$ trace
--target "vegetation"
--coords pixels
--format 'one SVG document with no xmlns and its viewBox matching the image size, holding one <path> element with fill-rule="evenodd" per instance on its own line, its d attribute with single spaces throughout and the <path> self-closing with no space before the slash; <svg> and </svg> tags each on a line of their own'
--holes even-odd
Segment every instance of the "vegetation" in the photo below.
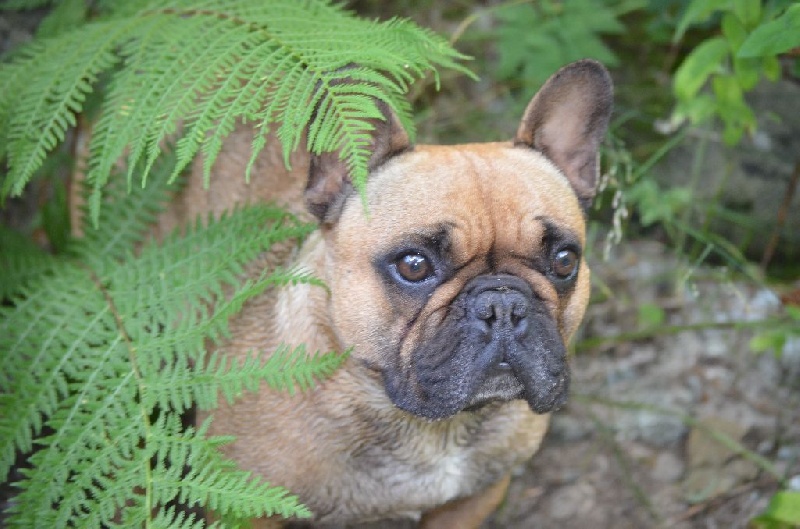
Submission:
<svg viewBox="0 0 800 529">
<path fill-rule="evenodd" d="M 204 524 L 188 507 L 209 507 L 222 515 L 218 526 L 238 526 L 243 518 L 267 514 L 303 516 L 308 513 L 287 490 L 272 487 L 235 468 L 215 450 L 228 439 L 205 437 L 206 424 L 187 429 L 179 419 L 191 407 L 213 408 L 220 393 L 231 399 L 262 382 L 283 390 L 305 389 L 335 369 L 344 356 L 287 346 L 266 361 L 230 366 L 217 355 L 202 363 L 207 338 L 216 343 L 225 336 L 227 319 L 250 297 L 277 283 L 319 281 L 293 270 L 270 270 L 254 283 L 236 279 L 244 263 L 279 240 L 303 238 L 313 228 L 267 206 L 244 209 L 131 253 L 184 169 L 201 153 L 207 173 L 236 121 L 245 119 L 262 132 L 253 143 L 253 159 L 264 146 L 268 132 L 275 128 L 287 158 L 308 129 L 307 147 L 314 152 L 340 150 L 362 186 L 368 158 L 363 123 L 378 115 L 373 96 L 393 107 L 411 133 L 417 124 L 422 136 L 468 140 L 508 137 L 527 98 L 555 68 L 586 55 L 637 74 L 620 85 L 618 110 L 606 148 L 602 193 L 592 217 L 607 225 L 607 248 L 628 232 L 662 237 L 692 267 L 707 261 L 753 281 L 763 282 L 774 252 L 758 256 L 712 227 L 713 217 L 744 227 L 748 218 L 717 203 L 698 204 L 699 177 L 667 188 L 651 171 L 688 136 L 705 127 L 718 127 L 726 145 L 740 145 L 757 133 L 758 119 L 746 96 L 761 82 L 800 77 L 800 2 L 789 0 L 578 0 L 504 1 L 467 9 L 459 3 L 402 0 L 390 5 L 372 0 L 352 2 L 364 19 L 327 0 L 5 0 L 0 9 L 44 9 L 46 13 L 33 42 L 10 51 L 0 65 L 0 188 L 5 205 L 36 182 L 46 182 L 52 196 L 38 211 L 32 228 L 45 232 L 45 252 L 27 236 L 0 228 L 0 406 L 0 481 L 5 480 L 19 453 L 30 457 L 8 523 L 16 527 L 120 524 L 191 528 Z M 85 193 L 92 225 L 81 240 L 70 238 L 61 173 L 76 153 L 69 136 L 84 115 L 94 120 Z M 788 340 L 800 338 L 800 312 L 789 303 L 784 314 L 763 325 L 751 343 L 754 350 L 781 353 Z M 795 491 L 783 490 L 755 523 L 768 528 L 800 523 L 800 499 Z M 450 21 L 451 42 L 403 18 L 369 22 L 369 15 L 386 16 L 388 8 L 423 20 L 428 12 Z M 663 311 L 644 305 L 638 313 L 647 333 L 663 329 Z M 464 58 L 450 44 L 475 57 L 474 68 L 485 78 L 479 83 L 464 83 Z M 429 86 L 447 85 L 449 104 Z M 778 214 L 773 236 L 786 231 Z M 693 153 L 699 161 L 704 154 L 704 139 Z"/>
<path fill-rule="evenodd" d="M 147 0 L 134 2 L 63 2 L 56 4 L 32 43 L 17 50 L 0 67 L 0 156 L 8 165 L 0 187 L 3 197 L 19 194 L 93 101 L 97 106 L 84 189 L 92 224 L 80 240 L 62 236 L 58 255 L 50 255 L 4 231 L 2 293 L 10 305 L 0 308 L 0 481 L 5 481 L 18 453 L 32 454 L 10 511 L 9 525 L 18 527 L 105 527 L 119 522 L 126 526 L 197 527 L 205 523 L 189 508 L 202 507 L 221 515 L 216 525 L 237 526 L 246 518 L 274 515 L 308 517 L 309 511 L 287 492 L 237 469 L 216 450 L 230 439 L 205 437 L 208 423 L 184 429 L 180 416 L 192 407 L 214 408 L 220 393 L 230 400 L 262 383 L 281 390 L 305 389 L 340 365 L 346 352 L 317 352 L 306 356 L 302 345 L 273 352 L 256 351 L 240 366 L 215 353 L 206 358 L 206 345 L 226 336 L 228 320 L 250 298 L 277 284 L 305 282 L 323 286 L 318 280 L 294 270 L 269 270 L 255 282 L 241 282 L 243 266 L 277 242 L 302 237 L 313 229 L 270 206 L 249 207 L 196 226 L 157 245 L 149 241 L 133 254 L 180 173 L 201 150 L 207 175 L 225 139 L 238 120 L 253 122 L 261 133 L 253 143 L 253 158 L 261 151 L 273 124 L 288 156 L 305 135 L 311 152 L 339 150 L 361 185 L 368 170 L 367 120 L 380 116 L 375 97 L 394 108 L 412 131 L 408 105 L 402 96 L 414 78 L 439 66 L 464 71 L 455 61 L 461 58 L 443 39 L 406 21 L 367 22 L 324 0 L 168 2 Z M 28 1 L 6 5 L 31 7 L 45 2 Z"/>
</svg>

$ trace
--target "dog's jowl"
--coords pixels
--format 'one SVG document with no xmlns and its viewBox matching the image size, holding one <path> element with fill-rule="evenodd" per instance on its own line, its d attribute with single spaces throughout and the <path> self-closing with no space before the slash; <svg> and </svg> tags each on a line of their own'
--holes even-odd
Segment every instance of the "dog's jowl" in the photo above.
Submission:
<svg viewBox="0 0 800 529">
<path fill-rule="evenodd" d="M 612 82 L 602 65 L 588 60 L 572 64 L 555 73 L 529 103 L 513 141 L 449 146 L 411 145 L 396 116 L 382 106 L 385 119 L 374 121 L 365 204 L 350 182 L 347 166 L 334 153 L 315 156 L 298 151 L 287 171 L 277 150 L 262 153 L 248 185 L 242 176 L 250 154 L 252 132 L 241 126 L 229 137 L 213 170 L 210 190 L 203 189 L 202 168 L 198 164 L 187 187 L 160 220 L 163 230 L 201 214 L 218 213 L 249 201 L 272 201 L 321 225 L 297 252 L 287 248 L 262 257 L 264 263 L 305 267 L 324 281 L 330 289 L 291 284 L 253 298 L 233 320 L 225 354 L 241 358 L 253 350 L 267 355 L 281 344 L 306 344 L 308 351 L 352 350 L 344 366 L 312 391 L 291 395 L 263 388 L 215 411 L 210 433 L 237 437 L 225 450 L 240 466 L 294 492 L 314 513 L 313 523 L 334 526 L 402 518 L 417 519 L 421 527 L 460 529 L 479 526 L 501 501 L 512 468 L 534 455 L 548 426 L 548 414 L 566 402 L 570 380 L 566 344 L 582 320 L 589 294 L 589 271 L 584 259 L 585 215 L 596 187 L 598 146 L 604 136 L 612 106 Z M 278 520 L 258 520 L 257 527 L 280 527 Z M 256 262 L 253 274 L 264 268 Z"/>
</svg>

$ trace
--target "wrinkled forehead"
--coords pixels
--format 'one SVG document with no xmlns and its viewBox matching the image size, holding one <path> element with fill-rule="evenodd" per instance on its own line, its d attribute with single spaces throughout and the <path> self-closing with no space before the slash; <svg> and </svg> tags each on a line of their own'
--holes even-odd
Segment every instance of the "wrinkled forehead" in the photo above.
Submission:
<svg viewBox="0 0 800 529">
<path fill-rule="evenodd" d="M 486 241 L 512 249 L 520 242 L 538 239 L 547 224 L 568 225 L 578 233 L 583 244 L 583 213 L 567 180 L 545 157 L 533 150 L 504 143 L 458 146 L 421 146 L 390 161 L 370 176 L 367 191 L 367 210 L 366 215 L 358 197 L 352 197 L 340 220 L 344 232 L 358 229 L 361 233 L 342 233 L 352 240 L 361 240 L 374 246 L 382 246 L 390 236 L 419 234 L 429 236 L 431 231 L 446 225 L 463 240 Z"/>
</svg>

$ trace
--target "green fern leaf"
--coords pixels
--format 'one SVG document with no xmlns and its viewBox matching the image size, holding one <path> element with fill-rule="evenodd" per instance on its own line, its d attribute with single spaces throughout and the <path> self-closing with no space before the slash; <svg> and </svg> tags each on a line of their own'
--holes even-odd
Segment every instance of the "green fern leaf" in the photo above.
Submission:
<svg viewBox="0 0 800 529">
<path fill-rule="evenodd" d="M 127 162 L 129 181 L 135 173 L 145 182 L 167 139 L 178 140 L 178 156 L 172 175 L 176 175 L 202 150 L 207 175 L 224 141 L 238 120 L 254 121 L 259 134 L 254 140 L 251 164 L 265 144 L 268 131 L 276 124 L 286 159 L 298 147 L 306 129 L 313 131 L 306 146 L 315 153 L 338 150 L 354 172 L 356 186 L 363 187 L 369 153 L 365 132 L 371 119 L 379 116 L 372 98 L 376 97 L 397 111 L 407 129 L 414 130 L 403 94 L 413 80 L 440 66 L 465 71 L 458 61 L 464 59 L 443 39 L 404 20 L 377 22 L 362 20 L 326 0 L 274 0 L 268 3 L 252 0 L 210 0 L 199 5 L 195 1 L 177 0 L 170 2 L 138 2 L 125 9 L 111 9 L 108 16 L 52 38 L 39 40 L 3 68 L 14 74 L 0 103 L 0 137 L 6 138 L 10 170 L 0 195 L 18 194 L 46 156 L 61 141 L 100 75 L 108 71 L 112 80 L 91 140 L 88 179 L 95 190 L 89 206 L 95 222 L 100 209 L 100 194 L 114 165 L 124 158 Z"/>
<path fill-rule="evenodd" d="M 293 349 L 283 346 L 263 360 L 259 354 L 250 354 L 239 366 L 221 354 L 214 354 L 202 365 L 189 372 L 186 365 L 179 363 L 163 366 L 160 375 L 148 384 L 146 395 L 161 407 L 171 406 L 175 409 L 187 409 L 190 403 L 196 403 L 200 409 L 214 409 L 218 404 L 218 398 L 221 393 L 229 403 L 241 396 L 245 390 L 256 391 L 262 381 L 275 390 L 293 393 L 298 389 L 305 392 L 317 381 L 329 376 L 342 365 L 348 355 L 335 352 L 320 354 L 306 355 L 305 347 L 301 345 Z"/>
<path fill-rule="evenodd" d="M 149 187 L 125 194 L 125 177 L 119 174 L 110 186 L 102 225 L 68 246 L 66 253 L 29 278 L 13 297 L 14 307 L 0 307 L 0 433 L 0 477 L 6 476 L 17 452 L 34 452 L 8 518 L 11 527 L 69 527 L 78 519 L 86 528 L 113 525 L 120 515 L 126 524 L 160 523 L 193 526 L 199 520 L 163 510 L 173 501 L 204 504 L 234 518 L 276 513 L 300 517 L 307 513 L 292 495 L 250 477 L 212 451 L 222 440 L 204 440 L 204 430 L 183 432 L 177 415 L 195 400 L 213 401 L 208 392 L 216 390 L 225 395 L 240 394 L 243 387 L 257 387 L 261 379 L 279 388 L 305 388 L 340 365 L 341 355 L 328 354 L 304 360 L 282 351 L 262 365 L 253 361 L 235 368 L 215 359 L 207 364 L 202 361 L 208 342 L 227 334 L 227 321 L 248 299 L 270 287 L 297 281 L 319 286 L 320 281 L 300 271 L 276 270 L 253 282 L 240 281 L 246 264 L 277 242 L 304 237 L 313 228 L 270 206 L 250 207 L 192 226 L 183 237 L 170 236 L 160 245 L 148 241 L 135 256 L 130 249 L 146 234 L 144 228 L 159 206 L 175 189 L 168 184 L 170 163 L 156 165 Z M 196 463 L 201 466 L 182 478 L 182 468 Z M 220 381 L 208 381 L 211 371 L 222 374 Z"/>
<path fill-rule="evenodd" d="M 0 276 L 0 300 L 5 299 L 18 292 L 30 281 L 40 275 L 53 266 L 54 260 L 51 255 L 43 251 L 28 239 L 4 226 L 0 225 L 0 263 L 0 268 L 3 272 Z"/>
<path fill-rule="evenodd" d="M 153 467 L 152 487 L 153 503 L 165 504 L 174 500 L 187 505 L 200 504 L 224 516 L 233 513 L 240 518 L 253 518 L 278 514 L 284 517 L 309 517 L 311 513 L 283 488 L 272 486 L 254 477 L 248 472 L 237 470 L 214 449 L 225 439 L 207 439 L 204 433 L 211 421 L 205 421 L 196 434 L 192 429 L 178 436 L 169 434 L 169 430 L 180 429 L 180 423 L 173 424 L 172 428 L 160 427 L 168 421 L 162 420 L 157 423 L 156 431 L 166 431 L 168 435 L 153 435 L 150 440 L 155 452 L 156 463 Z M 186 461 L 191 467 L 186 475 L 183 468 L 175 465 L 174 461 Z"/>
<path fill-rule="evenodd" d="M 80 33 L 70 32 L 55 38 L 37 42 L 28 47 L 24 56 L 28 59 L 19 63 L 15 81 L 6 87 L 14 99 L 5 98 L 4 106 L 6 111 L 13 110 L 7 122 L 7 153 L 10 171 L 3 183 L 2 195 L 19 194 L 27 182 L 42 164 L 47 153 L 63 140 L 67 128 L 75 126 L 75 114 L 81 111 L 83 102 L 100 74 L 114 66 L 118 59 L 113 52 L 122 32 L 128 29 L 127 25 L 108 23 L 98 23 L 85 26 Z M 19 75 L 21 69 L 25 75 Z"/>
</svg>

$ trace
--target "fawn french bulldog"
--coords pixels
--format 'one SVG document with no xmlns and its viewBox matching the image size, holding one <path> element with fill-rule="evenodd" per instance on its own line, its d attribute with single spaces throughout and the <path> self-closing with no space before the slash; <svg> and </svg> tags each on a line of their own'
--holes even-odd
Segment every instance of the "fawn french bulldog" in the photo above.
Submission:
<svg viewBox="0 0 800 529">
<path fill-rule="evenodd" d="M 249 156 L 251 132 L 241 127 L 229 137 L 214 167 L 209 190 L 203 190 L 200 165 L 160 224 L 166 230 L 199 214 L 219 213 L 239 203 L 270 200 L 319 223 L 320 227 L 296 252 L 286 248 L 263 257 L 263 263 L 305 267 L 324 280 L 330 290 L 299 284 L 269 291 L 251 300 L 233 320 L 225 353 L 239 359 L 254 350 L 266 355 L 280 344 L 307 344 L 308 351 L 353 350 L 343 367 L 313 390 L 291 396 L 263 388 L 215 411 L 210 434 L 235 435 L 236 441 L 224 449 L 242 466 L 295 493 L 314 513 L 312 524 L 330 527 L 410 517 L 426 528 L 477 528 L 502 500 L 512 468 L 534 455 L 548 426 L 548 413 L 565 403 L 570 382 L 566 345 L 582 319 L 589 295 L 589 270 L 583 259 L 585 211 L 594 195 L 598 172 L 598 147 L 606 130 L 612 106 L 612 83 L 606 70 L 597 62 L 586 60 L 570 64 L 553 75 L 529 103 L 512 142 L 441 146 L 412 145 L 392 111 L 379 105 L 386 119 L 373 121 L 366 207 L 351 182 L 348 168 L 335 153 L 314 156 L 298 151 L 287 170 L 277 150 L 261 155 L 248 185 L 242 176 Z M 259 520 L 256 527 L 280 527 L 279 520 Z"/>
</svg>

